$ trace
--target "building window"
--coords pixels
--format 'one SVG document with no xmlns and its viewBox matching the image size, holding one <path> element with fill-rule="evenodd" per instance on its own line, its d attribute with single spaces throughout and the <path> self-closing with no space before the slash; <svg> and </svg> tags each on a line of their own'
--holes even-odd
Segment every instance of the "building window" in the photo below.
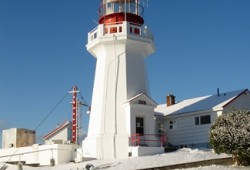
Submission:
<svg viewBox="0 0 250 170">
<path fill-rule="evenodd" d="M 199 125 L 210 124 L 211 122 L 211 115 L 204 115 L 206 116 L 195 117 L 195 125 Z"/>
<path fill-rule="evenodd" d="M 164 127 L 163 129 L 164 125 L 163 127 L 163 122 L 158 122 L 157 125 L 157 133 L 159 134 L 163 134 L 164 132 Z"/>
<path fill-rule="evenodd" d="M 136 134 L 140 134 L 143 135 L 144 133 L 144 118 L 140 117 L 136 117 Z"/>
<path fill-rule="evenodd" d="M 138 103 L 141 104 L 146 105 L 146 101 L 142 100 L 138 100 Z"/>
<path fill-rule="evenodd" d="M 172 120 L 169 122 L 169 129 L 175 129 L 176 127 L 176 121 Z"/>
<path fill-rule="evenodd" d="M 206 124 L 210 124 L 211 122 L 211 116 L 209 115 L 205 115 L 207 116 L 201 116 L 200 119 L 200 123 L 201 125 Z"/>
<path fill-rule="evenodd" d="M 200 117 L 195 117 L 195 125 L 199 125 L 200 123 Z"/>
</svg>

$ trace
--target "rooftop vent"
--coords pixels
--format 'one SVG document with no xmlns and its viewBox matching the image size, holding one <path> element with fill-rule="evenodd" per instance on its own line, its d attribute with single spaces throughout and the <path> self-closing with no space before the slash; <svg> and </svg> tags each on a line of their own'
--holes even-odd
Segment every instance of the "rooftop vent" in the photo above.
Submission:
<svg viewBox="0 0 250 170">
<path fill-rule="evenodd" d="M 218 87 L 217 90 L 217 96 L 220 96 L 220 91 Z"/>
</svg>

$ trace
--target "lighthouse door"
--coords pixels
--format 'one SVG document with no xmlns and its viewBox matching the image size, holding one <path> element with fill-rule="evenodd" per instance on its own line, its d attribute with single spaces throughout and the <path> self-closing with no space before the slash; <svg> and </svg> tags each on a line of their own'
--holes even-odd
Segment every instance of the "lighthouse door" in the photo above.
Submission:
<svg viewBox="0 0 250 170">
<path fill-rule="evenodd" d="M 140 117 L 136 117 L 136 134 L 138 134 L 143 135 L 144 133 L 144 118 Z"/>
</svg>

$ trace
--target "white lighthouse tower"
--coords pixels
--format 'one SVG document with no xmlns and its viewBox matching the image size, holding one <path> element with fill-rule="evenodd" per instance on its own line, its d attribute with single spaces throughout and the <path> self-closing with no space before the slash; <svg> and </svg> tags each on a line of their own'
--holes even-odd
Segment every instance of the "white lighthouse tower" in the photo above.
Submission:
<svg viewBox="0 0 250 170">
<path fill-rule="evenodd" d="M 144 20 L 142 16 L 144 10 L 140 0 L 101 0 L 99 15 L 99 25 L 88 34 L 88 39 L 87 50 L 97 59 L 92 100 L 88 132 L 87 138 L 83 142 L 83 151 L 85 156 L 103 159 L 123 158 L 128 157 L 130 152 L 129 147 L 131 144 L 130 140 L 131 134 L 136 133 L 136 117 L 130 107 L 127 107 L 130 100 L 139 96 L 149 97 L 149 90 L 147 78 L 147 74 L 145 64 L 145 58 L 154 52 L 155 48 L 152 34 L 144 24 Z M 150 105 L 150 119 L 153 118 L 153 106 L 156 104 L 152 101 L 149 101 Z M 155 129 L 154 123 L 147 128 Z M 140 101 L 145 105 L 146 101 Z M 144 125 L 148 121 L 144 120 Z M 147 113 L 144 108 L 143 112 Z M 147 118 L 145 115 L 141 117 Z"/>
</svg>

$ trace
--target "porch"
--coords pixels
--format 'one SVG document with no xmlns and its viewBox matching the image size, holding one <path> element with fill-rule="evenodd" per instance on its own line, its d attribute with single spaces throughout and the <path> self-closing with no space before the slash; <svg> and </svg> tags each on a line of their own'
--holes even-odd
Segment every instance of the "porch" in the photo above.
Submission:
<svg viewBox="0 0 250 170">
<path fill-rule="evenodd" d="M 130 138 L 129 156 L 136 157 L 144 156 L 149 155 L 160 154 L 164 153 L 164 147 L 166 144 L 167 140 L 166 135 L 160 134 L 132 134 Z"/>
</svg>

